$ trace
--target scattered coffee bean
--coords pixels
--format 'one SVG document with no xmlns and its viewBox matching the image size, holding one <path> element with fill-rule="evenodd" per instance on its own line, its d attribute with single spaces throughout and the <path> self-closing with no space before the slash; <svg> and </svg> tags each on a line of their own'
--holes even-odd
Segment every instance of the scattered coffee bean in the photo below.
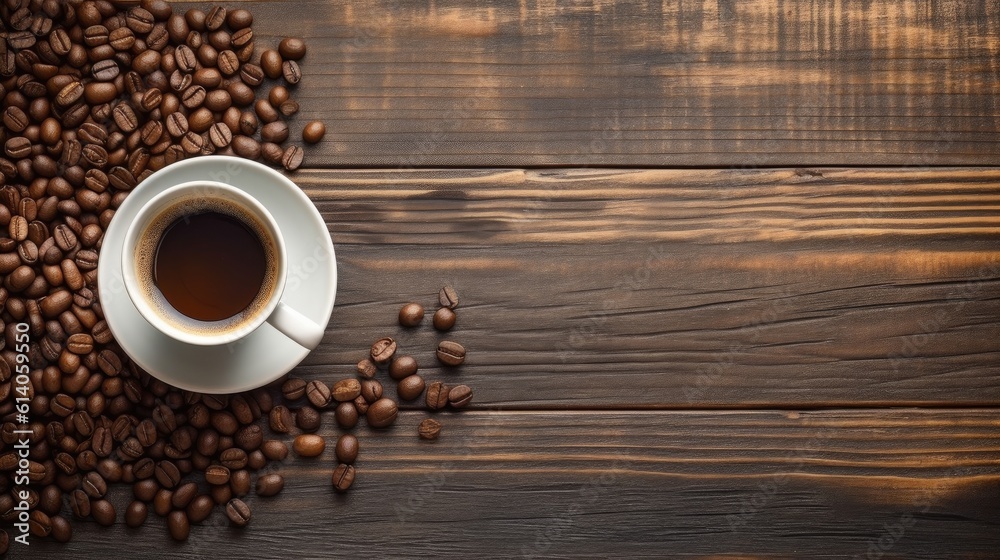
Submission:
<svg viewBox="0 0 1000 560">
<path fill-rule="evenodd" d="M 332 391 L 332 395 L 335 400 L 339 402 L 345 402 L 352 401 L 361 394 L 361 384 L 356 378 L 348 378 L 336 382 L 333 387 Z"/>
<path fill-rule="evenodd" d="M 312 434 L 303 434 L 296 437 L 293 443 L 293 449 L 300 457 L 316 457 L 322 454 L 325 448 L 325 440 L 320 436 Z"/>
<path fill-rule="evenodd" d="M 396 420 L 398 409 L 396 402 L 387 398 L 382 398 L 370 404 L 366 416 L 367 421 L 369 426 L 375 428 L 384 428 L 392 425 Z"/>
<path fill-rule="evenodd" d="M 319 429 L 321 425 L 321 417 L 319 413 L 316 409 L 307 406 L 299 409 L 296 414 L 296 425 L 302 430 L 306 432 L 313 432 Z"/>
<path fill-rule="evenodd" d="M 323 382 L 318 380 L 312 380 L 307 383 L 306 394 L 311 404 L 317 408 L 324 408 L 329 405 L 333 397 L 330 387 Z"/>
<path fill-rule="evenodd" d="M 339 403 L 335 411 L 335 420 L 340 427 L 346 429 L 351 429 L 355 427 L 358 421 L 360 412 L 354 403 L 355 402 L 344 402 Z M 363 399 L 359 395 L 358 399 Z"/>
<path fill-rule="evenodd" d="M 395 341 L 392 338 L 387 337 L 377 340 L 372 346 L 370 352 L 371 359 L 378 364 L 385 364 L 394 356 L 397 346 Z"/>
<path fill-rule="evenodd" d="M 335 490 L 339 492 L 346 492 L 354 482 L 355 476 L 355 467 L 352 465 L 340 463 L 336 468 L 332 477 L 332 484 Z"/>
<path fill-rule="evenodd" d="M 448 403 L 448 398 L 449 388 L 442 383 L 437 381 L 429 384 L 426 389 L 425 402 L 429 409 L 434 410 L 442 410 Z"/>
<path fill-rule="evenodd" d="M 423 378 L 419 375 L 411 375 L 400 380 L 397 386 L 397 394 L 401 401 L 411 401 L 419 398 L 425 388 L 425 383 Z"/>
<path fill-rule="evenodd" d="M 226 505 L 226 515 L 233 524 L 240 527 L 247 525 L 251 519 L 251 511 L 248 505 L 237 497 L 229 501 Z"/>
<path fill-rule="evenodd" d="M 450 309 L 454 309 L 458 307 L 459 303 L 458 293 L 450 286 L 444 286 L 439 292 L 439 302 L 442 307 L 446 307 Z"/>
<path fill-rule="evenodd" d="M 304 141 L 310 144 L 315 144 L 321 141 L 325 135 L 326 131 L 325 125 L 319 121 L 311 121 L 304 126 L 302 133 L 302 137 Z M 281 113 L 285 113 L 285 104 L 281 104 Z"/>
<path fill-rule="evenodd" d="M 357 458 L 359 446 L 358 438 L 351 434 L 345 434 L 339 437 L 335 449 L 335 454 L 337 459 L 340 463 L 353 464 Z"/>
<path fill-rule="evenodd" d="M 422 421 L 418 427 L 418 434 L 421 439 L 428 440 L 436 440 L 439 436 L 441 428 L 441 423 L 435 419 L 427 418 Z"/>
<path fill-rule="evenodd" d="M 419 325 L 424 316 L 424 310 L 422 306 L 416 303 L 408 303 L 401 308 L 399 312 L 399 323 L 405 327 L 415 327 Z"/>
<path fill-rule="evenodd" d="M 402 355 L 400 356 L 396 356 L 391 363 L 388 370 L 390 377 L 395 380 L 400 380 L 412 375 L 418 371 L 418 366 L 416 361 L 412 356 L 406 355 Z"/>
<path fill-rule="evenodd" d="M 274 496 L 281 492 L 284 486 L 284 478 L 279 474 L 274 474 L 272 473 L 258 477 L 256 484 L 256 494 L 263 497 L 269 497 Z"/>
<path fill-rule="evenodd" d="M 306 53 L 306 45 L 303 39 L 295 37 L 286 37 L 279 43 L 278 50 L 281 56 L 287 60 L 294 60 L 296 61 L 302 59 Z"/>
<path fill-rule="evenodd" d="M 439 343 L 436 353 L 437 358 L 442 364 L 453 367 L 461 365 L 466 360 L 466 349 L 460 344 L 453 341 L 443 341 Z"/>
<path fill-rule="evenodd" d="M 131 502 L 127 507 L 124 518 L 127 526 L 131 528 L 138 528 L 144 524 L 148 515 L 148 507 L 144 502 L 136 500 Z"/>
<path fill-rule="evenodd" d="M 358 373 L 362 378 L 369 379 L 373 378 L 376 374 L 378 370 L 376 365 L 370 358 L 366 358 L 357 363 L 357 369 Z"/>
<path fill-rule="evenodd" d="M 440 307 L 435 313 L 433 317 L 433 324 L 434 328 L 440 331 L 448 331 L 455 326 L 457 315 L 451 308 L 445 307 Z"/>
<path fill-rule="evenodd" d="M 459 385 L 450 389 L 448 393 L 448 402 L 450 406 L 457 409 L 464 408 L 471 403 L 473 395 L 471 388 L 466 385 Z"/>
<path fill-rule="evenodd" d="M 170 512 L 167 516 L 167 525 L 170 536 L 175 540 L 180 541 L 184 541 L 188 539 L 190 532 L 190 524 L 187 515 L 184 511 L 175 510 Z"/>
</svg>

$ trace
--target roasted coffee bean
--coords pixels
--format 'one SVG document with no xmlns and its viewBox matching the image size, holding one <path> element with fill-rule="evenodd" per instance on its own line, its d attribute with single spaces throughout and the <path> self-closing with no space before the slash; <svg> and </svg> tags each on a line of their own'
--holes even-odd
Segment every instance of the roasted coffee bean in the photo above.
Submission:
<svg viewBox="0 0 1000 560">
<path fill-rule="evenodd" d="M 383 398 L 376 401 L 370 405 L 366 415 L 367 421 L 370 427 L 377 428 L 384 428 L 392 425 L 395 421 L 397 416 L 398 410 L 396 402 L 387 398 Z"/>
<path fill-rule="evenodd" d="M 297 101 L 290 99 L 278 105 L 278 111 L 284 116 L 289 117 L 299 112 L 300 106 Z M 309 128 L 309 132 L 303 131 L 303 139 L 310 143 L 315 143 L 319 141 L 325 133 L 325 126 L 323 129 L 322 134 L 317 135 L 319 129 L 314 126 Z M 315 142 L 311 142 L 306 138 L 316 138 Z M 315 123 L 319 121 L 312 121 Z"/>
<path fill-rule="evenodd" d="M 85 475 L 82 485 L 82 488 L 89 497 L 93 499 L 103 498 L 107 490 L 107 484 L 101 475 L 96 472 L 90 472 Z"/>
<path fill-rule="evenodd" d="M 280 53 L 276 50 L 267 49 L 261 53 L 260 62 L 260 66 L 267 78 L 276 79 L 282 76 L 282 59 Z"/>
<path fill-rule="evenodd" d="M 305 142 L 313 144 L 320 142 L 325 135 L 326 129 L 324 124 L 319 121 L 311 121 L 304 126 L 302 133 L 302 137 Z M 282 104 L 281 112 L 285 113 L 284 108 L 284 104 Z M 403 325 L 406 326 L 417 326 L 415 325 Z M 422 317 L 422 309 L 421 307 L 421 319 Z"/>
<path fill-rule="evenodd" d="M 320 436 L 312 434 L 303 434 L 298 436 L 294 439 L 293 446 L 294 451 L 301 457 L 308 457 L 306 458 L 316 457 L 322 454 L 325 448 L 325 440 Z"/>
<path fill-rule="evenodd" d="M 265 99 L 259 99 L 254 104 L 254 110 L 262 123 L 271 123 L 276 122 L 279 118 L 279 113 L 269 101 Z"/>
<path fill-rule="evenodd" d="M 175 138 L 180 138 L 187 134 L 189 127 L 187 118 L 182 112 L 175 112 L 167 116 L 166 123 L 166 128 L 168 133 Z"/>
<path fill-rule="evenodd" d="M 251 488 L 251 474 L 246 470 L 237 470 L 232 473 L 230 481 L 231 494 L 236 497 L 242 497 L 247 495 Z"/>
<path fill-rule="evenodd" d="M 366 402 L 371 403 L 381 398 L 383 394 L 384 389 L 382 385 L 379 381 L 372 379 L 365 379 L 360 383 L 361 387 L 361 391 L 360 396 L 363 397 Z"/>
<path fill-rule="evenodd" d="M 170 536 L 175 540 L 180 541 L 184 541 L 188 539 L 190 532 L 190 524 L 187 515 L 184 511 L 171 511 L 167 516 L 167 525 Z"/>
<path fill-rule="evenodd" d="M 157 463 L 154 474 L 156 479 L 164 488 L 171 489 L 177 485 L 182 476 L 177 466 L 172 461 L 164 460 Z"/>
<path fill-rule="evenodd" d="M 183 73 L 192 73 L 196 71 L 198 64 L 197 57 L 194 51 L 187 45 L 179 45 L 174 52 L 174 57 L 179 71 Z"/>
<path fill-rule="evenodd" d="M 359 411 L 353 402 L 340 402 L 335 409 L 335 420 L 340 427 L 346 429 L 350 429 L 356 426 L 359 418 Z"/>
<path fill-rule="evenodd" d="M 215 504 L 211 497 L 203 494 L 195 497 L 186 508 L 187 515 L 191 523 L 200 523 L 208 518 L 211 514 Z"/>
<path fill-rule="evenodd" d="M 303 379 L 291 377 L 282 384 L 282 391 L 284 398 L 290 401 L 294 401 L 303 398 L 306 394 L 307 386 L 307 382 Z"/>
<path fill-rule="evenodd" d="M 171 503 L 174 508 L 183 509 L 187 507 L 197 494 L 198 490 L 198 484 L 194 482 L 188 482 L 177 487 L 177 489 L 172 493 Z"/>
<path fill-rule="evenodd" d="M 345 402 L 352 401 L 361 394 L 361 384 L 356 378 L 347 378 L 339 381 L 335 383 L 332 389 L 332 395 L 335 400 L 339 402 Z"/>
<path fill-rule="evenodd" d="M 423 420 L 418 427 L 418 434 L 421 439 L 428 440 L 436 440 L 439 436 L 441 428 L 441 423 L 434 419 L 429 418 Z"/>
<path fill-rule="evenodd" d="M 281 56 L 287 60 L 299 60 L 305 56 L 306 52 L 306 45 L 303 39 L 295 37 L 286 37 L 279 44 L 278 50 Z"/>
<path fill-rule="evenodd" d="M 231 50 L 222 50 L 218 55 L 217 64 L 219 71 L 226 77 L 232 76 L 238 72 L 240 68 L 240 62 L 235 52 Z"/>
<path fill-rule="evenodd" d="M 276 121 L 265 124 L 261 129 L 261 139 L 267 142 L 278 143 L 280 144 L 288 139 L 289 131 L 287 124 L 281 121 Z"/>
<path fill-rule="evenodd" d="M 425 402 L 430 410 L 439 410 L 445 408 L 448 403 L 448 398 L 449 388 L 442 383 L 437 381 L 429 384 L 426 388 Z"/>
<path fill-rule="evenodd" d="M 440 307 L 435 313 L 433 317 L 433 324 L 434 328 L 440 331 L 448 331 L 455 325 L 456 319 L 456 314 L 451 308 L 445 307 Z"/>
<path fill-rule="evenodd" d="M 450 389 L 448 393 L 448 402 L 450 406 L 457 409 L 466 407 L 471 403 L 473 395 L 471 388 L 466 385 L 459 385 Z"/>
<path fill-rule="evenodd" d="M 357 370 L 360 377 L 367 379 L 371 379 L 377 374 L 377 367 L 373 361 L 368 358 L 363 358 L 357 365 Z"/>
<path fill-rule="evenodd" d="M 241 428 L 234 436 L 234 443 L 240 448 L 248 452 L 258 449 L 263 441 L 263 432 L 260 426 L 256 424 L 251 424 Z"/>
<path fill-rule="evenodd" d="M 104 526 L 111 526 L 114 524 L 116 517 L 116 512 L 112 503 L 103 499 L 91 501 L 91 515 L 98 524 Z"/>
<path fill-rule="evenodd" d="M 401 326 L 408 327 L 415 327 L 419 325 L 424 316 L 424 309 L 419 303 L 407 303 L 399 310 L 398 319 Z"/>
<path fill-rule="evenodd" d="M 83 355 L 89 354 L 94 349 L 93 339 L 89 334 L 81 333 L 73 334 L 67 339 L 66 346 L 67 349 L 74 354 Z M 63 291 L 63 293 L 69 293 L 64 291 Z"/>
<path fill-rule="evenodd" d="M 337 492 L 346 492 L 354 482 L 355 476 L 355 467 L 352 465 L 340 463 L 336 468 L 332 477 L 332 485 Z"/>
<path fill-rule="evenodd" d="M 337 459 L 340 463 L 353 464 L 357 458 L 359 445 L 358 440 L 353 434 L 346 434 L 339 437 L 335 449 L 335 454 Z"/>
<path fill-rule="evenodd" d="M 65 543 L 70 541 L 72 537 L 72 527 L 67 519 L 59 515 L 53 515 L 50 517 L 51 529 L 51 536 L 56 542 Z"/>
<path fill-rule="evenodd" d="M 251 511 L 248 505 L 238 498 L 234 498 L 227 503 L 226 508 L 226 515 L 234 525 L 242 527 L 248 524 L 251 519 Z"/>
<path fill-rule="evenodd" d="M 394 356 L 397 346 L 395 341 L 389 337 L 385 337 L 378 340 L 371 346 L 370 355 L 373 361 L 378 364 L 385 364 Z"/>
<path fill-rule="evenodd" d="M 79 489 L 73 491 L 69 500 L 72 511 L 77 518 L 82 519 L 89 517 L 91 513 L 91 503 L 90 498 L 85 491 Z"/>
<path fill-rule="evenodd" d="M 50 517 L 42 511 L 38 510 L 30 512 L 29 519 L 29 529 L 31 534 L 43 538 L 49 536 L 52 530 L 52 526 Z"/>
<path fill-rule="evenodd" d="M 282 75 L 284 79 L 288 84 L 293 85 L 298 84 L 302 76 L 301 70 L 296 61 L 289 60 L 282 63 Z"/>
<path fill-rule="evenodd" d="M 439 292 L 439 302 L 442 307 L 453 309 L 457 308 L 459 304 L 459 300 L 457 292 L 450 286 L 444 286 Z"/>
<path fill-rule="evenodd" d="M 256 484 L 256 494 L 263 497 L 269 497 L 274 496 L 281 492 L 284 486 L 284 478 L 279 474 L 274 474 L 272 473 L 258 477 Z"/>
<path fill-rule="evenodd" d="M 125 514 L 125 522 L 128 527 L 133 528 L 138 528 L 144 524 L 148 515 L 148 508 L 144 502 L 136 500 L 131 502 L 127 507 Z"/>
<path fill-rule="evenodd" d="M 466 353 L 465 348 L 459 343 L 452 341 L 443 341 L 439 343 L 436 353 L 437 358 L 442 364 L 453 367 L 461 365 L 465 361 Z"/>
<path fill-rule="evenodd" d="M 240 79 L 247 85 L 251 87 L 257 87 L 262 83 L 265 76 L 263 69 L 259 66 L 255 64 L 243 64 L 240 70 Z"/>
<path fill-rule="evenodd" d="M 222 465 L 211 465 L 205 471 L 205 480 L 210 484 L 220 485 L 228 483 L 230 478 L 230 469 Z"/>
<path fill-rule="evenodd" d="M 302 430 L 306 432 L 313 432 L 319 429 L 321 425 L 321 417 L 318 411 L 311 407 L 306 406 L 299 409 L 296 413 L 296 425 Z"/>
<path fill-rule="evenodd" d="M 311 404 L 318 408 L 325 408 L 331 401 L 333 397 L 330 387 L 323 382 L 318 380 L 312 380 L 307 383 L 306 392 L 307 397 Z"/>
<path fill-rule="evenodd" d="M 242 135 L 235 135 L 232 140 L 231 145 L 235 153 L 241 157 L 249 159 L 259 159 L 261 152 L 260 143 L 248 136 Z"/>
<path fill-rule="evenodd" d="M 391 378 L 395 380 L 400 380 L 412 375 L 418 371 L 418 366 L 416 361 L 412 356 L 406 355 L 401 355 L 394 358 L 390 364 L 388 371 Z"/>
<path fill-rule="evenodd" d="M 261 450 L 266 458 L 273 461 L 280 461 L 285 459 L 288 454 L 288 447 L 284 442 L 277 440 L 267 440 L 261 445 Z"/>
<path fill-rule="evenodd" d="M 215 123 L 209 130 L 209 139 L 216 148 L 224 148 L 230 145 L 232 138 L 232 132 L 224 123 Z"/>
<path fill-rule="evenodd" d="M 272 431 L 279 433 L 290 433 L 293 423 L 293 419 L 291 411 L 286 407 L 282 405 L 278 405 L 273 408 L 269 414 L 269 425 Z"/>
<path fill-rule="evenodd" d="M 280 165 L 285 151 L 277 144 L 271 142 L 261 143 L 261 157 L 266 162 L 275 165 Z"/>
<path fill-rule="evenodd" d="M 423 378 L 419 375 L 411 375 L 400 380 L 397 386 L 397 394 L 400 399 L 404 401 L 411 401 L 417 399 L 423 392 L 425 388 L 425 383 Z"/>
<path fill-rule="evenodd" d="M 248 460 L 246 452 L 239 448 L 231 447 L 226 449 L 220 455 L 220 462 L 231 471 L 238 470 L 245 468 Z"/>
<path fill-rule="evenodd" d="M 282 158 L 282 166 L 288 171 L 296 171 L 302 164 L 304 155 L 303 151 L 299 146 L 291 145 L 286 148 Z"/>
</svg>

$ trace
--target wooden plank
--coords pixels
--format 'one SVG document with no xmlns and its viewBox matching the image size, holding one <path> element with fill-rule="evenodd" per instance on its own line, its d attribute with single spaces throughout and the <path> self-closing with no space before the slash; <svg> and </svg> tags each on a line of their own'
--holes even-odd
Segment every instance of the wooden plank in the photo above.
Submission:
<svg viewBox="0 0 1000 560">
<path fill-rule="evenodd" d="M 300 2 L 252 1 L 259 45 L 273 45 L 281 34 L 305 35 L 310 50 L 303 67 L 306 77 L 295 93 L 304 108 L 293 124 L 293 132 L 313 118 L 328 123 L 327 139 L 306 158 L 310 166 L 432 167 L 437 166 L 728 166 L 994 164 L 1000 148 L 996 91 L 1000 85 L 1000 5 L 994 2 L 896 0 L 888 3 L 859 0 L 802 2 L 686 0 L 653 3 L 597 1 L 580 4 L 542 0 L 503 2 L 452 0 L 430 2 L 312 0 Z M 204 3 L 176 3 L 181 8 Z"/>
<path fill-rule="evenodd" d="M 154 515 L 141 531 L 82 523 L 68 547 L 34 540 L 29 557 L 72 558 L 84 549 L 91 555 L 113 554 L 127 543 L 130 558 L 256 557 L 265 549 L 268 557 L 547 557 L 562 558 L 653 557 L 774 558 L 988 558 L 1000 545 L 1000 474 L 1000 419 L 994 410 L 877 410 L 802 412 L 470 412 L 441 415 L 444 435 L 435 444 L 418 440 L 414 431 L 425 413 L 404 413 L 394 428 L 374 435 L 362 429 L 357 483 L 347 495 L 335 495 L 330 487 L 333 447 L 317 460 L 289 460 L 276 469 L 286 477 L 285 491 L 276 498 L 248 497 L 255 516 L 246 531 L 230 528 L 218 510 L 204 525 L 194 527 L 188 544 L 169 542 L 162 520 Z M 123 508 L 130 491 L 116 487 L 111 498 Z M 333 437 L 329 412 L 322 434 Z"/>
<path fill-rule="evenodd" d="M 306 172 L 294 176 L 326 217 L 336 247 L 340 277 L 337 303 L 325 342 L 296 371 L 303 376 L 349 375 L 372 341 L 385 334 L 398 338 L 402 352 L 414 354 L 429 379 L 462 380 L 475 388 L 477 404 L 518 408 L 785 407 L 904 405 L 998 405 L 1000 398 L 1000 256 L 994 239 L 1000 230 L 1000 169 L 904 170 L 773 170 L 763 171 L 487 170 Z M 437 289 L 446 284 L 456 286 L 462 298 L 457 328 L 446 336 L 466 344 L 470 358 L 457 374 L 441 371 L 432 355 L 440 336 L 427 325 L 414 331 L 397 327 L 395 316 L 401 304 L 413 299 L 435 310 Z"/>
</svg>

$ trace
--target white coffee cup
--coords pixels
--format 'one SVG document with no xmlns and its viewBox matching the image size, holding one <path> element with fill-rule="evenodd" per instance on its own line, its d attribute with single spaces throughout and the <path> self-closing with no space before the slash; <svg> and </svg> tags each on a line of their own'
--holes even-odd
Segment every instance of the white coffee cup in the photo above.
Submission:
<svg viewBox="0 0 1000 560">
<path fill-rule="evenodd" d="M 273 217 L 261 203 L 243 191 L 223 183 L 202 180 L 183 183 L 170 187 L 149 200 L 138 212 L 126 232 L 121 261 L 123 281 L 128 296 L 141 316 L 160 332 L 181 342 L 203 346 L 215 346 L 235 343 L 253 332 L 266 322 L 301 346 L 311 350 L 321 342 L 324 331 L 322 327 L 281 301 L 287 275 L 286 252 L 283 237 Z M 241 222 L 255 233 L 264 247 L 267 263 L 263 283 L 257 297 L 243 312 L 219 321 L 202 321 L 186 316 L 173 308 L 155 285 L 153 270 L 156 248 L 165 229 L 180 217 L 204 211 L 214 211 L 227 214 Z"/>
</svg>

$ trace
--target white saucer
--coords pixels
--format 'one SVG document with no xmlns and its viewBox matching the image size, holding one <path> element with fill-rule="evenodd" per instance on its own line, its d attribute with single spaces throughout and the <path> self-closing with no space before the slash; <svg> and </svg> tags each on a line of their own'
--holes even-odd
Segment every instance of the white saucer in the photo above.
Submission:
<svg viewBox="0 0 1000 560">
<path fill-rule="evenodd" d="M 127 295 L 121 275 L 121 250 L 128 225 L 142 206 L 154 196 L 173 185 L 194 180 L 211 180 L 229 184 L 246 192 L 261 202 L 273 216 L 284 237 L 288 262 L 288 273 L 282 301 L 323 327 L 329 323 L 334 304 L 337 278 L 334 249 L 325 223 L 317 209 L 297 185 L 280 173 L 262 164 L 239 158 L 222 156 L 203 156 L 179 162 L 153 174 L 131 193 L 117 211 L 104 237 L 99 264 L 99 296 L 106 320 L 118 343 L 137 365 L 162 381 L 183 389 L 205 393 L 233 393 L 253 389 L 279 378 L 301 362 L 309 352 L 266 323 L 236 344 L 213 347 L 188 345 L 160 333 L 141 316 Z"/>
</svg>

